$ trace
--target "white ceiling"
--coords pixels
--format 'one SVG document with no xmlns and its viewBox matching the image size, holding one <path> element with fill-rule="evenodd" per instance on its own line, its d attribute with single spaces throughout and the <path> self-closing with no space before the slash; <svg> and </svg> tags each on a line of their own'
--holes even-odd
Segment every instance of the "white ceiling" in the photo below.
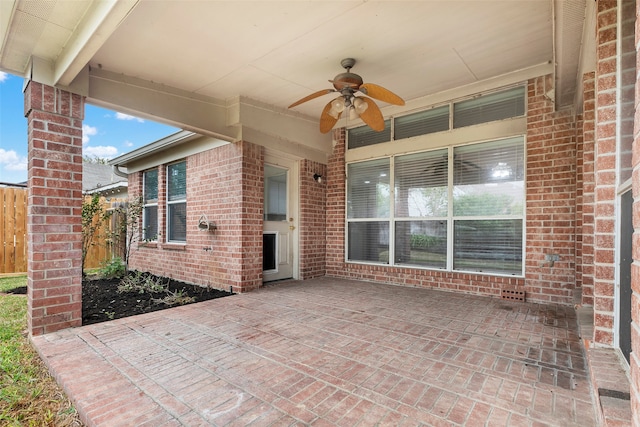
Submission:
<svg viewBox="0 0 640 427">
<path fill-rule="evenodd" d="M 358 61 L 352 71 L 361 75 L 364 81 L 381 85 L 410 101 L 455 88 L 550 64 L 562 78 L 558 83 L 563 97 L 558 104 L 572 104 L 579 65 L 586 0 L 557 0 L 561 8 L 553 0 L 385 1 L 172 1 L 1 0 L 0 5 L 0 70 L 22 75 L 29 73 L 32 56 L 49 65 L 52 84 L 71 86 L 87 68 L 109 72 L 111 76 L 133 77 L 169 89 L 224 101 L 244 96 L 281 109 L 312 92 L 332 87 L 328 80 L 344 70 L 340 66 L 341 58 L 352 57 Z M 302 114 L 318 118 L 322 107 L 333 98 L 325 96 L 295 108 Z M 568 59 L 553 56 L 559 45 Z"/>
</svg>

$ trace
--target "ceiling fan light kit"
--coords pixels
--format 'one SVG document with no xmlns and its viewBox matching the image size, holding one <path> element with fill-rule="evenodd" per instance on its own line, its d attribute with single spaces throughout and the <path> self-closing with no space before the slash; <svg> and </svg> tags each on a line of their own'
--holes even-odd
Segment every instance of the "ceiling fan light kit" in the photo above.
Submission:
<svg viewBox="0 0 640 427">
<path fill-rule="evenodd" d="M 356 61 L 352 57 L 341 60 L 342 67 L 347 71 L 339 74 L 332 80 L 328 80 L 333 84 L 334 89 L 327 89 L 315 92 L 291 104 L 288 108 L 292 108 L 303 103 L 324 95 L 337 91 L 341 95 L 326 104 L 321 114 L 320 121 L 320 132 L 325 133 L 330 131 L 340 118 L 343 112 L 347 111 L 349 120 L 360 118 L 370 127 L 378 132 L 384 130 L 384 119 L 379 108 L 372 98 L 395 105 L 404 105 L 404 100 L 389 90 L 377 85 L 369 83 L 364 83 L 362 77 L 350 71 Z M 356 91 L 371 97 L 361 96 L 356 96 Z"/>
</svg>

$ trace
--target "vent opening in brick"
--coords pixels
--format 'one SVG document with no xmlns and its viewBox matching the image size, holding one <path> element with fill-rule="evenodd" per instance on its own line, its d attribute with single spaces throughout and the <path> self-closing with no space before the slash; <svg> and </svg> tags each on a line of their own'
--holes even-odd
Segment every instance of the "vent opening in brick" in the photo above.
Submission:
<svg viewBox="0 0 640 427">
<path fill-rule="evenodd" d="M 501 291 L 501 298 L 504 300 L 508 300 L 524 302 L 525 300 L 525 292 L 523 289 L 515 288 L 503 288 Z"/>
</svg>

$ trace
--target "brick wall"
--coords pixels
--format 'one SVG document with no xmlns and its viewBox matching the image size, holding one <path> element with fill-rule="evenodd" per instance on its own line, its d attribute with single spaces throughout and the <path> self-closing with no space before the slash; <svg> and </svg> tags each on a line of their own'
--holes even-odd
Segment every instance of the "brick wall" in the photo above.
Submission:
<svg viewBox="0 0 640 427">
<path fill-rule="evenodd" d="M 25 115 L 28 121 L 28 182 L 29 186 L 28 207 L 28 329 L 33 336 L 81 325 L 82 235 L 82 121 L 84 117 L 84 97 L 31 81 L 25 89 Z"/>
<path fill-rule="evenodd" d="M 548 76 L 532 80 L 528 85 L 527 158 L 527 206 L 526 210 L 527 232 L 527 251 L 525 261 L 525 278 L 520 278 L 397 267 L 365 265 L 345 262 L 345 133 L 343 129 L 334 130 L 335 147 L 328 164 L 327 205 L 327 275 L 420 287 L 426 287 L 497 296 L 503 287 L 525 286 L 528 301 L 553 302 L 572 305 L 575 287 L 576 253 L 576 147 L 578 129 L 574 116 L 568 111 L 555 112 L 553 102 L 544 96 L 552 87 L 552 78 Z M 547 254 L 560 256 L 552 266 L 546 259 Z"/>
<path fill-rule="evenodd" d="M 299 242 L 299 253 L 300 265 L 299 269 L 300 279 L 308 279 L 325 275 L 326 269 L 326 205 L 327 171 L 326 165 L 308 160 L 301 160 L 299 168 L 300 172 L 299 187 L 300 201 Z M 316 173 L 322 175 L 322 182 L 318 183 L 312 178 Z"/>
<path fill-rule="evenodd" d="M 613 1 L 598 1 L 597 6 L 596 55 L 597 61 L 595 80 L 596 96 L 595 151 L 594 228 L 594 341 L 601 344 L 613 345 L 615 274 L 615 208 L 616 186 L 616 63 L 617 3 Z"/>
<path fill-rule="evenodd" d="M 157 243 L 140 244 L 131 253 L 131 268 L 191 283 L 240 292 L 256 289 L 262 284 L 262 228 L 263 206 L 263 148 L 247 142 L 237 142 L 191 156 L 187 159 L 187 244 L 166 243 L 165 233 L 166 215 L 165 210 L 166 164 L 159 167 L 159 193 L 158 210 L 160 235 Z M 134 197 L 140 194 L 142 172 L 129 177 L 130 193 Z M 198 230 L 197 225 L 202 214 L 217 225 L 216 232 L 205 232 Z"/>
<path fill-rule="evenodd" d="M 344 159 L 345 149 L 345 129 L 336 129 L 334 133 L 335 147 L 329 160 L 327 181 L 327 275 L 331 276 L 394 284 L 415 287 L 433 288 L 478 294 L 485 294 L 498 296 L 503 287 L 522 286 L 524 282 L 523 278 L 504 277 L 466 273 L 458 273 L 400 267 L 392 267 L 380 265 L 369 265 L 350 263 L 345 263 L 345 163 Z"/>
</svg>

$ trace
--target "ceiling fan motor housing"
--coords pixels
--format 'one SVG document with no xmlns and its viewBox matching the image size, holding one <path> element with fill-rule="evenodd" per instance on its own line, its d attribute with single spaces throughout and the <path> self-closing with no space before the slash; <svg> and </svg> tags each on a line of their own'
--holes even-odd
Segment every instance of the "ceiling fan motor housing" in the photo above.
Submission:
<svg viewBox="0 0 640 427">
<path fill-rule="evenodd" d="M 338 74 L 332 81 L 333 85 L 336 90 L 341 91 L 346 88 L 357 90 L 363 83 L 362 77 L 354 73 L 347 72 Z"/>
</svg>

